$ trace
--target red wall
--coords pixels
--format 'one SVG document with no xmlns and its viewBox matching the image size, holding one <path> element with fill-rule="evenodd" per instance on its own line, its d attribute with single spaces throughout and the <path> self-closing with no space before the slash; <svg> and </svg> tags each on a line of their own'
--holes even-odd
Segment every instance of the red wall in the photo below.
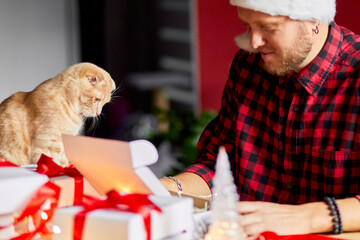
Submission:
<svg viewBox="0 0 360 240">
<path fill-rule="evenodd" d="M 354 32 L 358 34 L 360 34 L 360 17 L 359 13 L 360 5 L 360 1 L 354 0 L 337 0 L 337 11 L 335 19 L 336 23 L 342 26 L 344 26 L 350 29 Z"/>
<path fill-rule="evenodd" d="M 236 7 L 231 6 L 228 0 L 196 0 L 197 26 L 197 48 L 198 50 L 197 55 L 199 87 L 199 91 L 200 109 L 212 109 L 219 110 L 222 92 L 227 78 L 229 69 L 232 59 L 236 52 L 237 48 L 233 40 L 234 36 L 244 31 L 246 29 L 238 19 Z M 360 34 L 360 16 L 358 12 L 360 8 L 360 1 L 350 0 L 338 0 L 337 13 L 335 20 L 339 24 L 347 27 L 355 32 Z"/>
<path fill-rule="evenodd" d="M 222 92 L 227 78 L 229 69 L 232 59 L 236 52 L 237 48 L 233 40 L 235 36 L 244 31 L 245 27 L 241 23 L 237 17 L 237 9 L 229 4 L 227 0 L 197 0 L 197 26 L 198 30 L 197 34 L 198 44 L 198 74 L 200 92 L 199 90 L 200 109 L 212 109 L 219 110 Z"/>
</svg>

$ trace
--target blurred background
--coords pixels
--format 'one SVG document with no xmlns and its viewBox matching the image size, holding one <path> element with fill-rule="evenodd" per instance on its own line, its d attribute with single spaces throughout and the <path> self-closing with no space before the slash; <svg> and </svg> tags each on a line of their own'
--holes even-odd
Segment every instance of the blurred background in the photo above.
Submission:
<svg viewBox="0 0 360 240">
<path fill-rule="evenodd" d="M 159 176 L 175 173 L 192 162 L 196 156 L 196 142 L 204 127 L 216 114 L 219 109 L 222 91 L 227 78 L 229 67 L 237 49 L 233 41 L 234 37 L 245 30 L 244 26 L 237 18 L 237 9 L 229 5 L 229 0 L 84 0 L 0 0 L 0 102 L 17 91 L 30 91 L 43 81 L 53 77 L 71 65 L 80 62 L 91 62 L 107 70 L 115 81 L 118 89 L 111 103 L 106 105 L 101 116 L 93 129 L 93 118 L 87 121 L 85 135 L 127 141 L 145 138 L 153 142 L 158 149 L 160 156 L 158 166 L 152 170 Z M 338 0 L 336 22 L 349 28 L 355 32 L 360 33 L 358 9 L 360 2 L 348 0 Z"/>
</svg>

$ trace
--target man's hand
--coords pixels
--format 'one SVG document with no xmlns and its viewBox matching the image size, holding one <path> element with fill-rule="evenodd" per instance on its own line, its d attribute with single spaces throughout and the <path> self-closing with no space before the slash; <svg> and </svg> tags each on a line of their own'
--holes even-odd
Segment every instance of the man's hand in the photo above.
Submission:
<svg viewBox="0 0 360 240">
<path fill-rule="evenodd" d="M 319 202 L 300 205 L 292 205 L 262 202 L 247 202 L 239 202 L 238 207 L 238 211 L 241 215 L 240 222 L 243 226 L 246 233 L 252 236 L 257 236 L 261 233 L 267 231 L 274 232 L 279 235 L 283 235 L 304 234 L 318 232 L 326 232 L 332 230 L 332 219 L 325 203 Z"/>
</svg>

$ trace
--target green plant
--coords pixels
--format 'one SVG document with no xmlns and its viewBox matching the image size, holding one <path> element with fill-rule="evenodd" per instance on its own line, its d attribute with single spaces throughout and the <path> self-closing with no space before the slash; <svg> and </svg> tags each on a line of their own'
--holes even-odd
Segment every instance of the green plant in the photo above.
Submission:
<svg viewBox="0 0 360 240">
<path fill-rule="evenodd" d="M 159 147 L 161 143 L 166 141 L 171 144 L 174 155 L 181 166 L 180 168 L 173 168 L 171 173 L 167 173 L 172 175 L 177 173 L 185 167 L 190 166 L 196 158 L 198 154 L 197 147 L 197 143 L 205 127 L 217 114 L 215 111 L 208 110 L 204 111 L 197 117 L 192 111 L 180 110 L 179 109 L 167 111 L 156 109 L 154 115 L 158 117 L 159 124 L 167 124 L 167 129 L 162 131 L 154 132 L 149 133 L 149 140 L 157 147 Z"/>
</svg>

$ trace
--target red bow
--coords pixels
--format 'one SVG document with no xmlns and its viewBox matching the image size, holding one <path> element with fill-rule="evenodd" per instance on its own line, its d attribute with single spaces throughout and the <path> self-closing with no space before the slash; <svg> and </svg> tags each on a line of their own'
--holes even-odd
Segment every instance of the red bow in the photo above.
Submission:
<svg viewBox="0 0 360 240">
<path fill-rule="evenodd" d="M 21 235 L 11 239 L 14 240 L 28 240 L 33 238 L 37 233 L 44 234 L 50 233 L 46 227 L 47 222 L 48 222 L 52 219 L 54 211 L 57 205 L 59 197 L 60 192 L 60 188 L 56 185 L 48 181 L 48 182 L 41 186 L 31 197 L 27 203 L 24 209 L 20 214 L 20 216 L 14 219 L 16 223 L 22 221 L 27 217 L 32 217 L 34 220 L 35 230 L 31 232 L 21 234 Z M 42 212 L 46 213 L 47 217 L 46 219 L 37 219 L 36 217 L 40 210 L 42 206 L 47 200 L 50 204 L 50 209 L 45 210 Z M 0 158 L 0 167 L 20 167 L 7 161 Z M 0 230 L 8 227 L 10 226 L 1 226 Z"/>
<path fill-rule="evenodd" d="M 261 234 L 260 235 L 256 240 L 341 240 L 337 238 L 328 237 L 314 234 L 295 235 L 286 235 L 280 236 L 272 232 L 265 232 Z"/>
<path fill-rule="evenodd" d="M 83 198 L 83 177 L 81 173 L 71 164 L 70 164 L 65 167 L 63 167 L 55 163 L 52 158 L 42 154 L 37 164 L 38 165 L 36 171 L 38 173 L 47 175 L 48 177 L 69 176 L 73 178 L 74 178 L 75 187 L 74 200 L 74 204 L 79 204 L 82 202 Z"/>
<path fill-rule="evenodd" d="M 84 225 L 86 216 L 89 212 L 100 209 L 111 209 L 117 211 L 123 211 L 135 213 L 139 214 L 143 217 L 144 221 L 145 229 L 147 233 L 147 239 L 150 240 L 151 238 L 151 216 L 150 214 L 151 210 L 155 210 L 161 212 L 161 209 L 152 202 L 148 197 L 150 195 L 142 194 L 130 194 L 120 195 L 117 191 L 113 190 L 107 193 L 107 199 L 103 200 L 99 200 L 95 198 L 88 196 L 84 196 L 86 201 L 80 205 L 84 207 L 84 209 L 75 215 L 74 231 L 74 240 L 81 240 Z"/>
</svg>

